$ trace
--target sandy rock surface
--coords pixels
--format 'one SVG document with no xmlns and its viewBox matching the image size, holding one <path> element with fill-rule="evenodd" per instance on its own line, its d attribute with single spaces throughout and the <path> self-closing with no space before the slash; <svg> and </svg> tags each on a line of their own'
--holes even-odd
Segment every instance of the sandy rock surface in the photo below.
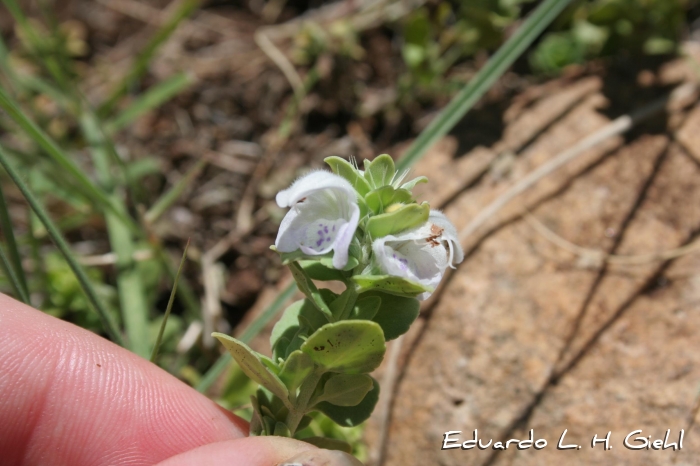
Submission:
<svg viewBox="0 0 700 466">
<path fill-rule="evenodd" d="M 700 381 L 700 254 L 688 254 L 667 262 L 637 256 L 672 250 L 692 242 L 700 234 L 700 165 L 696 147 L 686 147 L 698 137 L 698 109 L 653 122 L 653 128 L 610 139 L 592 149 L 524 193 L 463 242 L 468 257 L 444 285 L 438 299 L 426 305 L 421 319 L 406 339 L 388 433 L 386 465 L 697 464 L 700 442 L 696 428 L 688 429 Z M 413 171 L 443 181 L 426 184 L 422 196 L 443 209 L 461 230 L 482 208 L 523 177 L 611 120 L 602 113 L 608 103 L 600 77 L 555 81 L 514 99 L 504 116 L 502 138 L 488 147 L 482 146 L 460 155 L 456 138 L 445 138 Z M 529 431 L 549 442 L 544 449 L 472 450 L 441 450 L 445 431 L 463 431 L 454 438 L 469 440 L 475 428 L 483 442 L 528 438 Z M 685 429 L 682 451 L 629 450 L 622 445 L 626 434 L 639 429 L 653 441 L 671 430 L 669 442 L 678 440 L 680 429 Z M 367 439 L 375 449 L 381 425 L 375 416 L 368 427 Z M 610 450 L 590 445 L 594 434 L 603 439 L 610 430 Z M 557 441 L 566 428 L 565 444 L 581 444 L 582 449 L 557 450 Z M 575 254 L 556 243 L 557 238 L 577 249 Z M 601 259 L 607 254 L 613 255 L 609 263 Z"/>
</svg>

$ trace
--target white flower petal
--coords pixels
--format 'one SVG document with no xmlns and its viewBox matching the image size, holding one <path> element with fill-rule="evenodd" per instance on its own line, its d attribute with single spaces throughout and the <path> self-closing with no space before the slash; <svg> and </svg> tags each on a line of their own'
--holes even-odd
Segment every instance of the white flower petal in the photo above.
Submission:
<svg viewBox="0 0 700 466">
<path fill-rule="evenodd" d="M 428 221 L 443 229 L 440 240 L 448 243 L 449 251 L 449 266 L 454 268 L 454 264 L 458 264 L 462 262 L 464 258 L 464 254 L 458 238 L 458 233 L 455 227 L 443 213 L 437 210 L 431 210 Z"/>
<path fill-rule="evenodd" d="M 287 189 L 279 192 L 276 197 L 276 201 L 279 206 L 283 208 L 292 206 L 304 198 L 317 191 L 325 190 L 329 189 L 342 191 L 352 196 L 354 201 L 356 195 L 354 189 L 350 183 L 342 177 L 326 171 L 314 171 L 298 179 Z"/>
<path fill-rule="evenodd" d="M 447 267 L 453 265 L 453 259 L 460 263 L 463 259 L 463 253 L 458 241 L 456 229 L 440 211 L 431 211 L 428 221 L 424 224 L 411 230 L 394 235 L 389 235 L 375 240 L 372 246 L 375 260 L 382 272 L 391 275 L 402 277 L 434 289 L 438 286 Z M 431 293 L 427 292 L 420 295 L 418 299 L 427 299 Z"/>
<path fill-rule="evenodd" d="M 290 210 L 282 221 L 275 244 L 279 252 L 291 252 L 299 250 L 308 255 L 321 255 L 334 251 L 333 264 L 338 270 L 346 266 L 348 259 L 348 250 L 359 221 L 359 210 L 356 191 L 345 179 L 328 172 L 319 171 L 313 172 L 298 180 L 288 189 L 278 193 L 276 200 L 281 207 L 291 206 Z"/>
</svg>

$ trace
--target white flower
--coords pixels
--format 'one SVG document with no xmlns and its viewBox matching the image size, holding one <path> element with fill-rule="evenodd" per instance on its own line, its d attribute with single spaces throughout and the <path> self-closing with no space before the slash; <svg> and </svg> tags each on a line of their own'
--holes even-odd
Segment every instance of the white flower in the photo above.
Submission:
<svg viewBox="0 0 700 466">
<path fill-rule="evenodd" d="M 288 189 L 279 192 L 276 197 L 277 204 L 281 207 L 292 207 L 281 223 L 275 245 L 279 252 L 291 252 L 299 250 L 308 255 L 322 255 L 334 250 L 333 266 L 338 269 L 345 267 L 348 260 L 348 249 L 358 225 L 360 211 L 357 202 L 357 193 L 350 183 L 342 177 L 326 171 L 314 171 L 294 182 Z"/>
<path fill-rule="evenodd" d="M 456 229 L 443 213 L 432 209 L 426 223 L 413 229 L 394 235 L 388 235 L 374 240 L 372 247 L 376 262 L 383 273 L 401 277 L 434 289 L 438 286 L 447 267 L 454 268 L 454 264 L 462 261 L 464 257 L 462 249 L 459 243 Z M 428 298 L 432 292 L 424 292 L 417 298 L 423 300 Z"/>
</svg>

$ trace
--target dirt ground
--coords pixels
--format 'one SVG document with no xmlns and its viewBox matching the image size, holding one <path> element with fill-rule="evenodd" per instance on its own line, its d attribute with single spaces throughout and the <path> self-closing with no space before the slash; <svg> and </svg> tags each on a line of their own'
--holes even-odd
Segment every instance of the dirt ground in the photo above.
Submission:
<svg viewBox="0 0 700 466">
<path fill-rule="evenodd" d="M 465 241 L 466 258 L 442 289 L 439 298 L 424 308 L 421 321 L 408 336 L 389 423 L 385 465 L 697 464 L 700 445 L 695 428 L 689 428 L 700 382 L 700 356 L 697 336 L 700 331 L 700 255 L 688 254 L 671 261 L 643 259 L 635 265 L 603 264 L 595 254 L 574 254 L 557 245 L 528 221 L 528 212 L 562 240 L 589 250 L 620 256 L 635 256 L 675 249 L 694 241 L 700 232 L 700 160 L 697 142 L 700 108 L 696 106 L 686 111 L 665 114 L 626 136 L 609 139 L 527 191 Z M 499 141 L 459 154 L 458 134 L 441 142 L 414 170 L 431 178 L 424 197 L 439 202 L 460 230 L 487 204 L 520 178 L 610 121 L 603 113 L 611 110 L 607 77 L 590 76 L 554 81 L 516 96 L 504 113 L 505 126 Z M 451 438 L 470 440 L 476 428 L 482 442 L 528 438 L 530 429 L 548 445 L 540 450 L 455 449 L 441 450 L 445 431 L 462 431 Z M 682 451 L 631 451 L 622 444 L 627 434 L 639 429 L 654 441 L 671 429 L 670 443 L 685 429 Z M 661 68 L 655 82 L 671 84 L 684 74 L 684 65 L 677 63 Z M 370 423 L 366 439 L 375 448 L 381 426 L 376 416 Z M 557 450 L 557 442 L 566 428 L 565 444 L 581 444 L 581 449 Z M 611 431 L 609 451 L 601 443 L 591 448 L 593 435 L 603 438 Z M 650 101 L 641 97 L 634 105 L 637 109 Z"/>
</svg>

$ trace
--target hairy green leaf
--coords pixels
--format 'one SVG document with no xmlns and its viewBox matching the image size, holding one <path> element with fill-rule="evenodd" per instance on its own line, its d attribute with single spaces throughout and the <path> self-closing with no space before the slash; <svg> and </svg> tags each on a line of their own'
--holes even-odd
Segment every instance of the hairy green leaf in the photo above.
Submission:
<svg viewBox="0 0 700 466">
<path fill-rule="evenodd" d="M 382 360 L 385 352 L 384 336 L 380 326 L 374 322 L 364 321 L 342 321 L 323 326 L 311 335 L 301 347 L 301 350 L 309 355 L 315 363 L 327 371 L 354 374 L 367 373 L 372 371 L 378 367 Z"/>
</svg>

